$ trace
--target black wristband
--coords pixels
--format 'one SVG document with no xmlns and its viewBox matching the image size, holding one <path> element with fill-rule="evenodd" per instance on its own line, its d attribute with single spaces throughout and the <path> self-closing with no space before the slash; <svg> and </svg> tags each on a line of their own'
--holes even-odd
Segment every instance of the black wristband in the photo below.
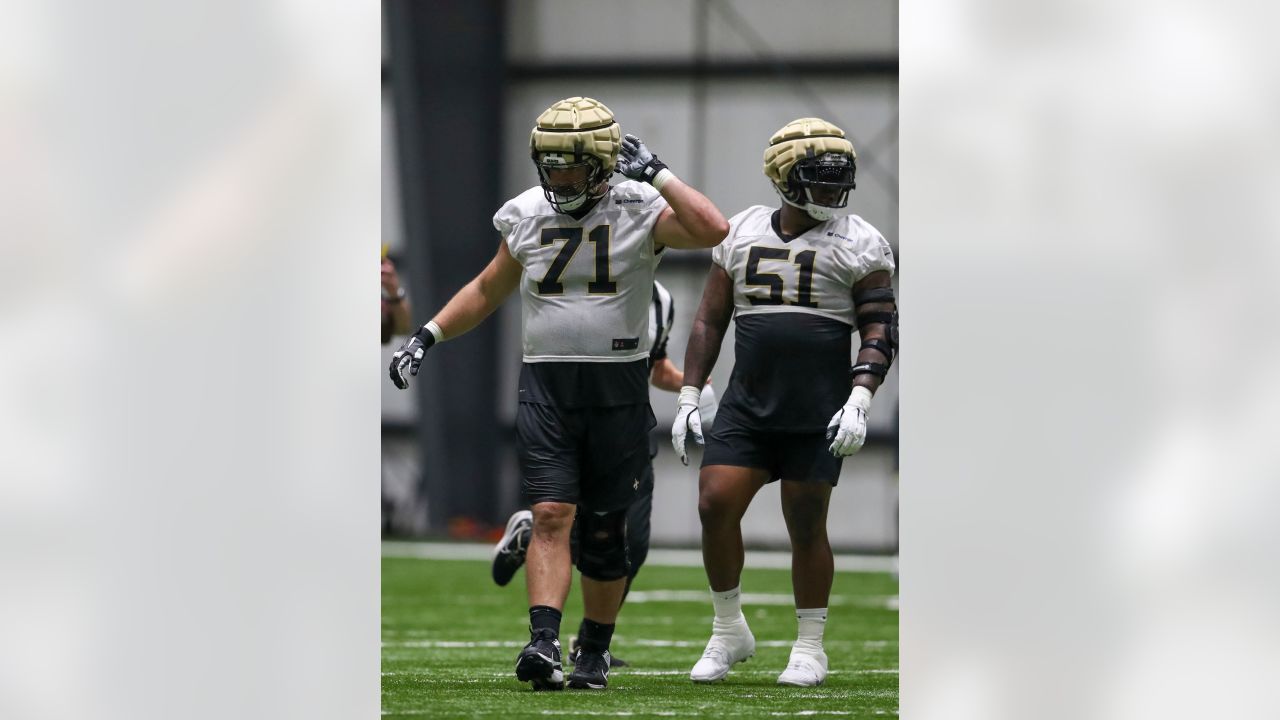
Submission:
<svg viewBox="0 0 1280 720">
<path fill-rule="evenodd" d="M 651 184 L 654 178 L 662 169 L 668 169 L 668 166 L 664 163 L 655 155 L 651 160 L 641 171 L 640 180 Z"/>
</svg>

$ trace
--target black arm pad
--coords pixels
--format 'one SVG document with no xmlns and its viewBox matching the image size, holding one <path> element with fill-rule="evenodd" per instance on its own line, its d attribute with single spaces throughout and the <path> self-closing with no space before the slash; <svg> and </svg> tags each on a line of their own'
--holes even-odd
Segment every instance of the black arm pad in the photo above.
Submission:
<svg viewBox="0 0 1280 720">
<path fill-rule="evenodd" d="M 891 326 L 896 325 L 896 313 L 883 311 L 866 311 L 857 313 L 857 322 L 859 329 L 872 324 L 883 324 Z"/>
<path fill-rule="evenodd" d="M 875 375 L 883 380 L 888 372 L 889 366 L 881 363 L 872 363 L 868 362 L 855 365 L 850 369 L 850 374 L 852 378 L 862 374 L 870 374 Z"/>
<path fill-rule="evenodd" d="M 878 351 L 884 355 L 888 363 L 892 363 L 894 355 L 894 350 L 888 342 L 879 338 L 869 338 L 863 340 L 860 349 L 873 349 Z"/>
<path fill-rule="evenodd" d="M 891 288 L 878 287 L 880 288 L 872 288 L 860 291 L 854 293 L 853 297 L 855 305 L 860 305 L 870 303 L 896 303 L 893 291 Z"/>
</svg>

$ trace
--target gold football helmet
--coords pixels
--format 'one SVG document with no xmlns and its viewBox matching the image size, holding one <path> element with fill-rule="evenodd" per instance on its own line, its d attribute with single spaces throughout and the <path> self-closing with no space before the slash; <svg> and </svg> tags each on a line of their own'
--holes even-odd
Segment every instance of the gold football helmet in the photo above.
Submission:
<svg viewBox="0 0 1280 720">
<path fill-rule="evenodd" d="M 834 210 L 846 206 L 849 192 L 856 187 L 856 152 L 839 127 L 819 118 L 800 118 L 787 124 L 772 136 L 764 154 L 764 172 L 784 202 L 801 209 L 816 220 L 825 221 L 835 216 Z"/>
<path fill-rule="evenodd" d="M 532 159 L 538 170 L 540 182 L 548 202 L 559 212 L 571 212 L 600 196 L 599 188 L 615 170 L 620 146 L 620 128 L 609 108 L 593 98 L 572 97 L 557 102 L 540 115 L 531 133 L 530 146 Z M 574 173 L 575 168 L 586 169 Z"/>
</svg>

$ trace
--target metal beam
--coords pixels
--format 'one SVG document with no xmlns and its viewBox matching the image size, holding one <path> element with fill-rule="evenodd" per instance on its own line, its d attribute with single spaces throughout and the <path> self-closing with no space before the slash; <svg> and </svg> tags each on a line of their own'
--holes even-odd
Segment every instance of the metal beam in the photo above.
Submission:
<svg viewBox="0 0 1280 720">
<path fill-rule="evenodd" d="M 641 80 L 692 80 L 696 78 L 723 80 L 771 79 L 780 75 L 827 79 L 876 78 L 896 79 L 898 75 L 898 59 L 895 55 L 858 57 L 806 58 L 781 58 L 770 60 L 712 61 L 702 65 L 695 59 L 670 61 L 652 60 L 635 60 L 621 61 L 609 59 L 551 62 L 519 62 L 508 65 L 506 76 L 509 83 L 564 78 L 607 78 Z M 390 81 L 391 70 L 383 68 L 383 84 Z"/>
</svg>

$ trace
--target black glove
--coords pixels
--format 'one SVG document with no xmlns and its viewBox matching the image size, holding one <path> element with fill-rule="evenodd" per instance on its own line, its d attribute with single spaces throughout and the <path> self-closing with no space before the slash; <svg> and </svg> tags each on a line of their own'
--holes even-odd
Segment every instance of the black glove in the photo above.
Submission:
<svg viewBox="0 0 1280 720">
<path fill-rule="evenodd" d="M 622 141 L 616 171 L 629 179 L 652 183 L 654 177 L 662 170 L 668 168 L 665 164 L 652 154 L 639 138 L 628 133 Z"/>
<path fill-rule="evenodd" d="M 394 353 L 389 368 L 389 376 L 398 389 L 407 389 L 409 382 L 403 371 L 408 367 L 410 375 L 416 376 L 426 351 L 436 342 L 434 334 L 424 325 L 405 341 L 401 348 Z"/>
</svg>

